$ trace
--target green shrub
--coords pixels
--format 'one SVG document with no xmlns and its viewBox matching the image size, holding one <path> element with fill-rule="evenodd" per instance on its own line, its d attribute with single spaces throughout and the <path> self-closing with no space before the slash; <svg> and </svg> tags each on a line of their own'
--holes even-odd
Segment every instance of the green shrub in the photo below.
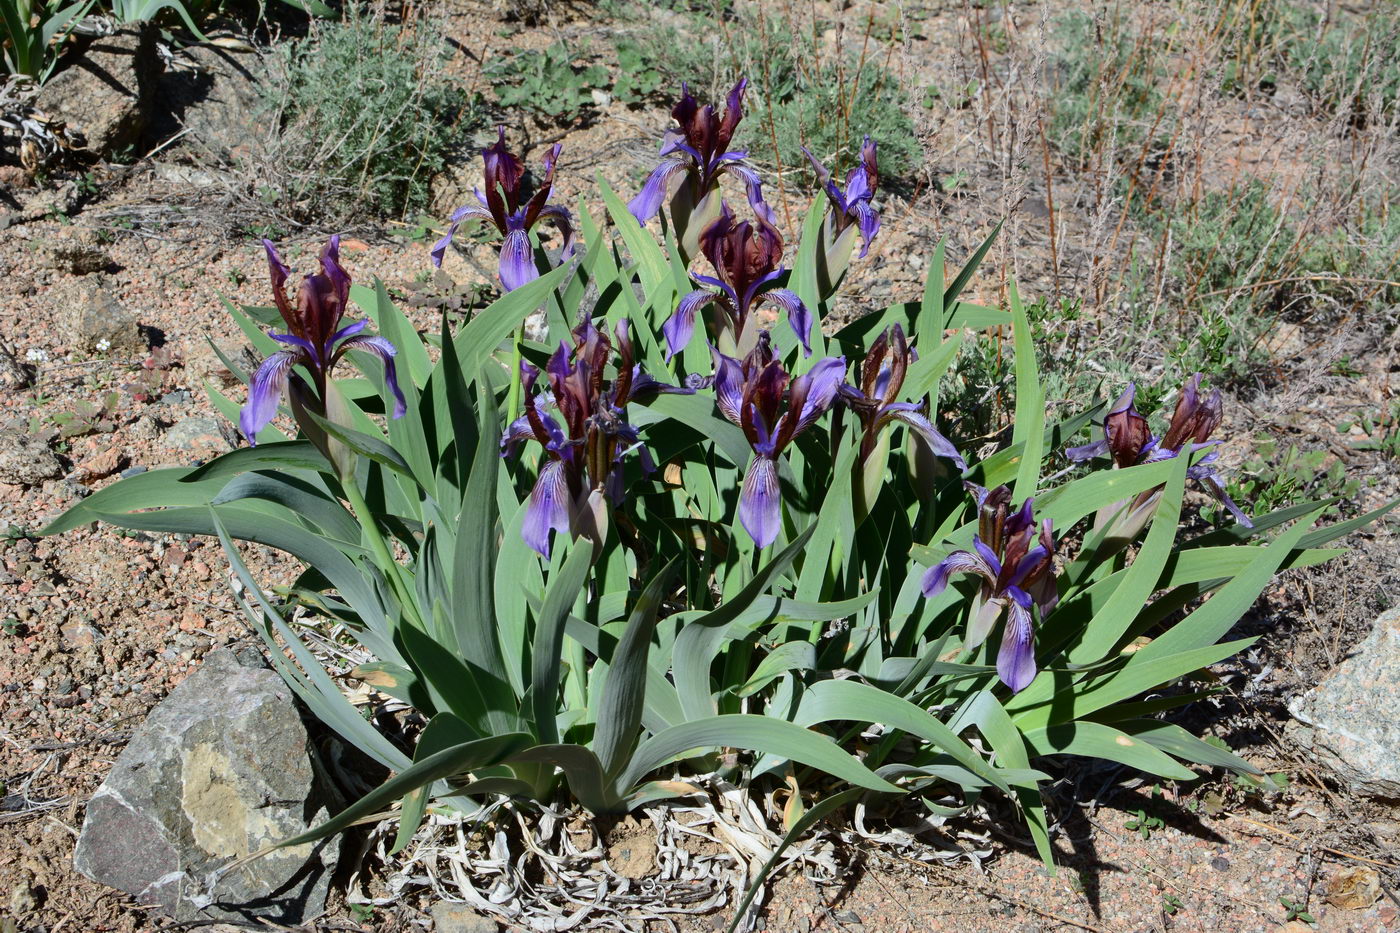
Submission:
<svg viewBox="0 0 1400 933">
<path fill-rule="evenodd" d="M 575 56 L 564 42 L 560 41 L 541 51 L 521 51 L 495 59 L 483 69 L 484 76 L 493 88 L 499 105 L 508 110 L 523 110 L 542 118 L 565 124 L 581 120 L 593 105 L 592 90 L 607 86 L 608 71 L 600 65 L 576 67 L 573 63 Z"/>
<path fill-rule="evenodd" d="M 356 13 L 351 6 L 342 22 L 323 25 L 306 38 L 282 47 L 283 80 L 271 83 L 265 92 L 269 108 L 279 122 L 277 176 L 266 180 L 262 197 L 301 222 L 314 219 L 333 224 L 367 216 L 408 217 L 427 205 L 430 179 L 444 166 L 451 151 L 462 145 L 478 115 L 467 94 L 442 74 L 441 63 L 446 47 L 429 22 L 401 26 Z"/>
</svg>

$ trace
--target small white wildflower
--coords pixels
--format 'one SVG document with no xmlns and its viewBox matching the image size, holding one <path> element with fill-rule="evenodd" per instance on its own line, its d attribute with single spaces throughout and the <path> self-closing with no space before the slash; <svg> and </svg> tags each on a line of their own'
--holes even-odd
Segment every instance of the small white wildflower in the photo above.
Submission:
<svg viewBox="0 0 1400 933">
<path fill-rule="evenodd" d="M 47 362 L 50 356 L 46 350 L 35 348 L 30 348 L 25 355 L 28 362 Z"/>
<path fill-rule="evenodd" d="M 105 352 L 110 348 L 111 344 L 109 340 L 105 338 L 103 338 L 96 343 L 96 349 L 100 352 Z"/>
</svg>

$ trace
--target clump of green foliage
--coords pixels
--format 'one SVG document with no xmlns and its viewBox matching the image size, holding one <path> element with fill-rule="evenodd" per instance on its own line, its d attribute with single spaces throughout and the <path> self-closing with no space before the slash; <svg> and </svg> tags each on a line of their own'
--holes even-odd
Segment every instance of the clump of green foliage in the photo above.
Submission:
<svg viewBox="0 0 1400 933">
<path fill-rule="evenodd" d="M 599 65 L 574 66 L 575 56 L 566 44 L 560 41 L 541 51 L 521 51 L 490 61 L 483 70 L 484 76 L 492 86 L 499 106 L 508 110 L 523 110 L 544 119 L 566 124 L 577 122 L 585 118 L 593 105 L 592 90 L 607 86 L 608 70 Z"/>
<path fill-rule="evenodd" d="M 439 31 L 426 21 L 398 26 L 348 9 L 342 22 L 324 24 L 308 37 L 281 47 L 283 80 L 269 83 L 264 93 L 270 110 L 278 121 L 277 176 L 265 180 L 262 197 L 299 220 L 317 219 L 334 223 L 367 216 L 411 216 L 427 205 L 430 181 L 476 122 L 477 109 L 469 95 L 444 75 L 440 66 L 446 50 Z"/>
</svg>

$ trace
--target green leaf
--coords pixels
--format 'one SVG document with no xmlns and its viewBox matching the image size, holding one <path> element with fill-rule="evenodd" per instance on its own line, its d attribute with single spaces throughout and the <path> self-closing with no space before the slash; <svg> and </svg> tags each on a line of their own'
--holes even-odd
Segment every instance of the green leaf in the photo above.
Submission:
<svg viewBox="0 0 1400 933">
<path fill-rule="evenodd" d="M 611 659 L 599 706 L 593 745 L 606 774 L 611 777 L 620 772 L 637 741 L 645 702 L 649 651 L 658 611 L 678 566 L 674 559 L 652 579 L 637 602 Z"/>
<path fill-rule="evenodd" d="M 1198 738 L 1177 725 L 1150 719 L 1125 720 L 1119 723 L 1125 732 L 1170 754 L 1206 766 L 1221 767 L 1239 774 L 1263 775 L 1262 770 L 1224 748 Z"/>
<path fill-rule="evenodd" d="M 478 740 L 481 736 L 451 713 L 443 712 L 433 717 L 419 736 L 414 752 L 414 762 L 422 762 L 433 755 Z M 421 824 L 426 813 L 431 787 L 425 784 L 404 796 L 401 808 L 399 828 L 389 854 L 393 855 L 404 850 Z"/>
<path fill-rule="evenodd" d="M 321 452 L 308 440 L 294 440 L 235 449 L 191 470 L 179 481 L 192 483 L 224 478 L 251 471 L 274 469 L 299 469 L 334 475 L 334 469 Z"/>
<path fill-rule="evenodd" d="M 745 683 L 733 690 L 733 694 L 741 698 L 751 696 L 782 675 L 791 672 L 811 670 L 815 668 L 817 659 L 815 645 L 808 640 L 786 642 L 773 648 L 764 657 L 755 668 L 753 673 Z"/>
<path fill-rule="evenodd" d="M 459 331 L 452 341 L 462 370 L 467 373 L 481 372 L 487 361 L 522 320 L 540 307 L 554 290 L 565 285 L 574 273 L 573 263 L 566 263 L 507 293 L 477 314 Z"/>
<path fill-rule="evenodd" d="M 901 788 L 882 779 L 825 737 L 787 721 L 754 714 L 726 714 L 680 724 L 651 737 L 641 744 L 618 782 L 619 787 L 629 788 L 658 767 L 686 753 L 703 749 L 727 747 L 759 751 L 779 756 L 816 768 L 859 787 L 889 793 L 904 793 Z"/>
<path fill-rule="evenodd" d="M 652 237 L 643 229 L 608 183 L 599 169 L 596 175 L 598 187 L 613 223 L 637 266 L 647 303 L 654 306 L 669 289 L 670 269 L 665 253 Z"/>
<path fill-rule="evenodd" d="M 585 541 L 574 547 L 560 569 L 551 575 L 536 625 L 535 636 L 531 649 L 532 672 L 530 693 L 536 733 L 544 744 L 552 745 L 560 742 L 556 718 L 559 691 L 560 661 L 566 620 L 575 601 L 584 589 L 592 562 L 592 546 Z"/>
<path fill-rule="evenodd" d="M 1194 780 L 1196 774 L 1144 740 L 1140 740 L 1112 727 L 1094 722 L 1073 722 L 1025 732 L 1025 741 L 1037 755 L 1067 754 L 1114 761 L 1163 778 L 1178 780 Z"/>
<path fill-rule="evenodd" d="M 1013 280 L 1008 288 L 1013 317 L 1016 406 L 1012 443 L 1022 445 L 1023 449 L 1014 490 L 1014 498 L 1019 501 L 1034 495 L 1037 488 L 1043 452 L 1045 413 L 1045 398 L 1038 370 L 1036 356 L 1027 315 L 1021 304 L 1016 284 Z"/>
<path fill-rule="evenodd" d="M 529 736 L 522 733 L 509 733 L 502 735 L 495 735 L 449 747 L 414 763 L 327 821 L 305 832 L 279 842 L 278 847 L 293 846 L 322 839 L 342 831 L 362 818 L 376 813 L 384 807 L 414 791 L 438 780 L 459 775 L 500 762 L 529 744 Z"/>
</svg>

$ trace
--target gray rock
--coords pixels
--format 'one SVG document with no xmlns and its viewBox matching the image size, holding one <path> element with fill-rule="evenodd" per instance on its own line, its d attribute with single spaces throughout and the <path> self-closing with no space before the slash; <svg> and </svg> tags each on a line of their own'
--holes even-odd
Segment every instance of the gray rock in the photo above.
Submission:
<svg viewBox="0 0 1400 933">
<path fill-rule="evenodd" d="M 64 472 L 62 464 L 43 440 L 20 431 L 8 429 L 0 432 L 0 482 L 30 486 L 61 476 Z"/>
<path fill-rule="evenodd" d="M 434 922 L 434 933 L 498 933 L 499 927 L 494 920 L 482 914 L 467 904 L 458 902 L 438 902 L 432 906 L 430 912 Z"/>
<path fill-rule="evenodd" d="M 80 131 L 89 150 L 105 158 L 140 141 L 149 121 L 154 102 L 157 79 L 162 69 L 162 62 L 156 47 L 158 32 L 152 24 L 125 28 L 111 35 L 94 40 L 78 60 L 52 77 L 43 87 L 35 102 L 37 108 L 65 121 L 69 129 Z"/>
<path fill-rule="evenodd" d="M 62 332 L 68 339 L 73 350 L 89 353 L 100 352 L 116 357 L 130 357 L 142 355 L 147 348 L 147 342 L 140 329 L 136 315 L 123 306 L 106 288 L 101 276 L 74 280 L 72 286 L 55 290 L 55 299 L 59 304 L 55 314 Z"/>
<path fill-rule="evenodd" d="M 74 867 L 88 877 L 121 890 L 179 920 L 267 920 L 292 926 L 322 913 L 336 858 L 336 840 L 281 849 L 221 873 L 233 861 L 325 820 L 307 747 L 307 735 L 290 693 L 279 675 L 263 666 L 258 652 L 212 651 L 202 666 L 155 708 L 135 734 L 90 802 L 74 856 Z"/>
<path fill-rule="evenodd" d="M 179 450 L 213 449 L 223 451 L 232 447 L 226 433 L 225 422 L 212 417 L 199 416 L 182 419 L 166 431 L 162 439 L 166 447 Z"/>
<path fill-rule="evenodd" d="M 1290 713 L 1302 724 L 1292 730 L 1299 742 L 1313 751 L 1358 793 L 1400 800 L 1400 605 L 1380 615 L 1370 633 L 1339 666 L 1314 688 L 1289 704 Z"/>
<path fill-rule="evenodd" d="M 94 231 L 80 231 L 41 246 L 41 259 L 46 266 L 54 270 L 81 276 L 103 271 L 112 264 L 111 257 L 102 249 Z"/>
<path fill-rule="evenodd" d="M 35 375 L 34 366 L 20 362 L 7 347 L 0 345 L 0 389 L 15 390 L 26 388 L 33 383 Z"/>
<path fill-rule="evenodd" d="M 206 45 L 183 48 L 174 63 L 159 79 L 156 97 L 156 115 L 151 128 L 152 141 L 167 139 L 184 129 L 181 142 L 219 163 L 232 163 L 264 151 L 270 122 L 265 117 L 259 83 L 276 80 L 269 72 L 277 70 L 278 58 L 263 55 L 250 48 L 244 51 Z"/>
</svg>

